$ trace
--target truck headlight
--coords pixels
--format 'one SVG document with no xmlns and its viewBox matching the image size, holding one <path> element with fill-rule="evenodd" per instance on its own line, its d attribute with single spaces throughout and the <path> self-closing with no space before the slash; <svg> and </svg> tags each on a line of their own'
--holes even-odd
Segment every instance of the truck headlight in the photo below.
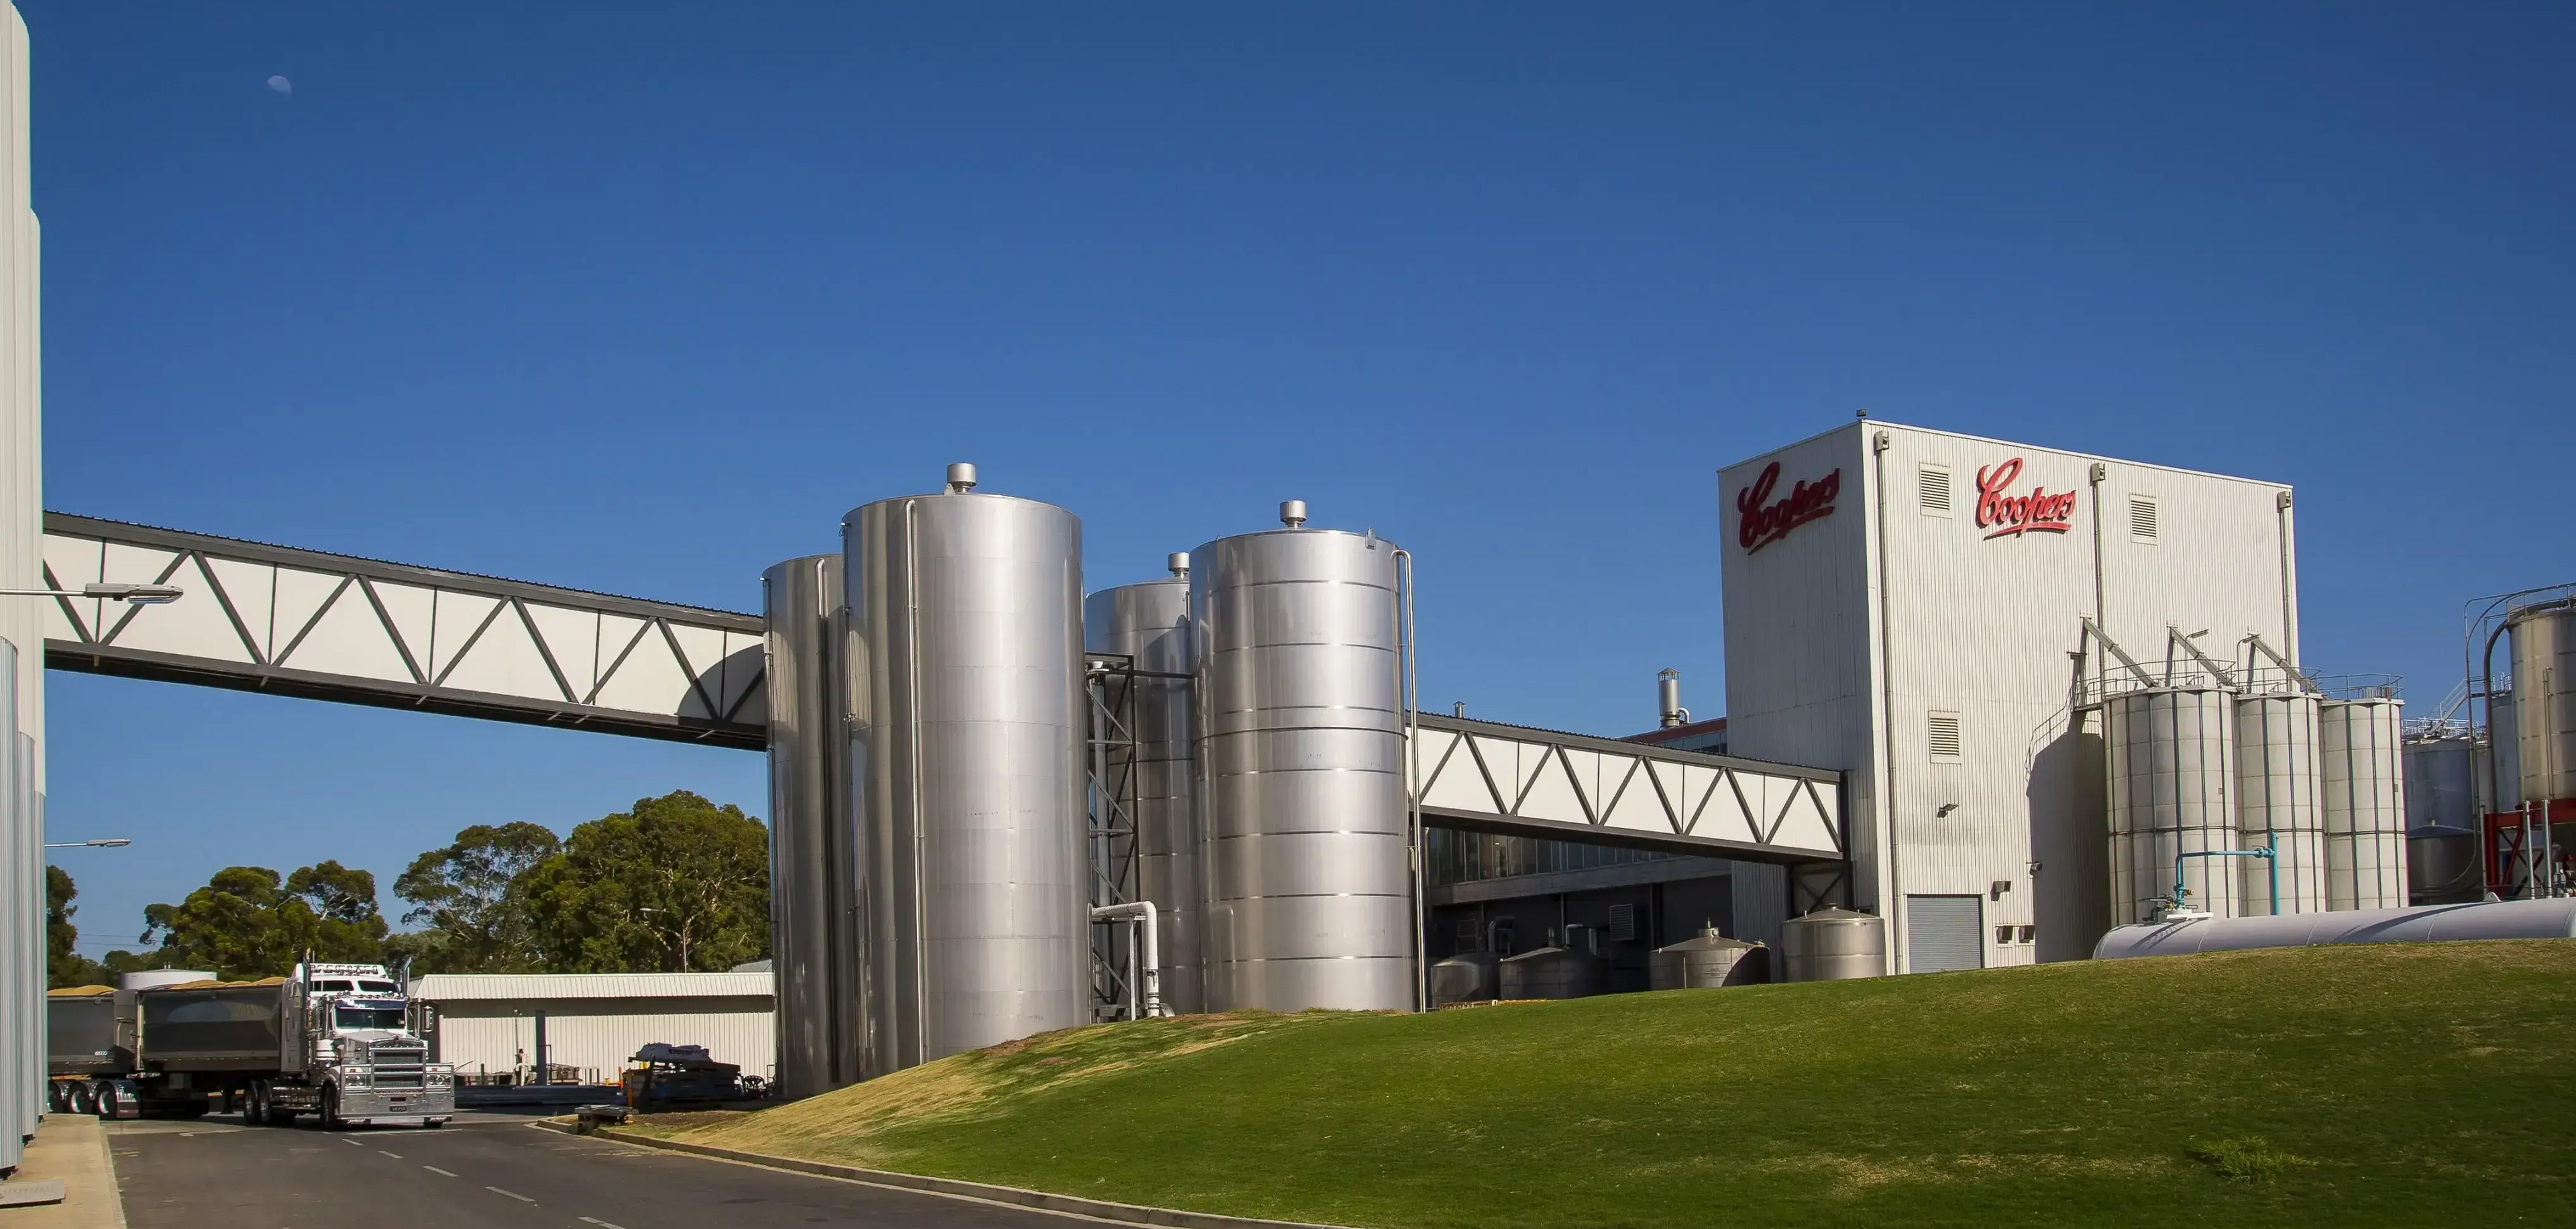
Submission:
<svg viewBox="0 0 2576 1229">
<path fill-rule="evenodd" d="M 341 1087 L 347 1091 L 366 1091 L 371 1085 L 371 1073 L 360 1070 L 345 1072 L 341 1079 Z"/>
<path fill-rule="evenodd" d="M 425 1071 L 423 1077 L 423 1087 L 428 1088 L 447 1088 L 453 1085 L 453 1069 L 432 1068 Z"/>
</svg>

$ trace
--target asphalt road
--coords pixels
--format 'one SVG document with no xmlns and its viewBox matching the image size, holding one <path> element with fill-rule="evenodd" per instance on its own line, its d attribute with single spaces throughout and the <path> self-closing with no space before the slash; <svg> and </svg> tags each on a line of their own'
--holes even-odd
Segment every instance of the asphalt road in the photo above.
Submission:
<svg viewBox="0 0 2576 1229">
<path fill-rule="evenodd" d="M 466 1114 L 442 1130 L 364 1128 L 328 1133 L 308 1126 L 242 1127 L 232 1115 L 185 1121 L 135 1120 L 108 1124 L 130 1229 L 662 1229 L 797 1227 L 811 1225 L 1060 1229 L 1094 1220 L 741 1165 L 536 1129 L 525 1118 Z"/>
</svg>

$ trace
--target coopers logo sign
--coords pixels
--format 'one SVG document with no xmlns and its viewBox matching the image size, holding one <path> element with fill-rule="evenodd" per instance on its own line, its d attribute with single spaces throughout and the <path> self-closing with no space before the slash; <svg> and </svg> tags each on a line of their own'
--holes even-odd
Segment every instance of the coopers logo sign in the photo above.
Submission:
<svg viewBox="0 0 2576 1229">
<path fill-rule="evenodd" d="M 1734 501 L 1739 519 L 1738 541 L 1748 555 L 1788 535 L 1796 527 L 1832 514 L 1839 491 L 1840 473 L 1838 468 L 1816 483 L 1798 482 L 1787 496 L 1771 501 L 1781 473 L 1778 461 L 1770 462 L 1751 485 L 1739 491 Z"/>
<path fill-rule="evenodd" d="M 1974 524 L 1988 531 L 1984 536 L 1989 539 L 2035 532 L 2068 533 L 2077 498 L 2073 491 L 2052 493 L 2035 484 L 2026 495 L 2006 494 L 2023 469 L 2023 460 L 2017 456 L 1993 467 L 1981 467 L 1977 473 L 1978 497 Z"/>
</svg>

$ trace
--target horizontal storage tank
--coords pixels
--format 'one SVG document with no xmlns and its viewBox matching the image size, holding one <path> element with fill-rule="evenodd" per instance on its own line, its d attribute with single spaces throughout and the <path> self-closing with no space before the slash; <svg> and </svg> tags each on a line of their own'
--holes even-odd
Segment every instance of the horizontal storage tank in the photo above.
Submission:
<svg viewBox="0 0 2576 1229">
<path fill-rule="evenodd" d="M 1105 754 L 1109 785 L 1132 810 L 1134 823 L 1135 881 L 1123 889 L 1156 906 L 1161 995 L 1175 1014 L 1203 1012 L 1201 941 L 1204 890 L 1191 758 L 1191 667 L 1187 555 L 1175 555 L 1173 577 L 1101 590 L 1087 597 L 1084 609 L 1085 642 L 1089 651 L 1127 655 L 1139 672 L 1127 694 L 1131 702 L 1121 719 L 1132 721 L 1133 749 L 1113 744 Z"/>
<path fill-rule="evenodd" d="M 2400 747 L 2401 702 L 2391 697 L 2327 701 L 2320 708 L 2321 779 L 2326 830 L 2326 880 L 2328 907 L 2336 910 L 2402 907 L 2408 903 L 2406 884 L 2405 802 Z"/>
<path fill-rule="evenodd" d="M 1691 938 L 1657 949 L 1649 960 L 1650 988 L 1656 990 L 1704 988 L 1761 983 L 1768 980 L 1769 949 L 1762 945 L 1727 938 L 1712 926 Z"/>
<path fill-rule="evenodd" d="M 770 787 L 771 955 L 774 983 L 777 1089 L 789 1100 L 810 1096 L 865 1079 L 862 1033 L 865 1021 L 856 820 L 851 810 L 841 674 L 845 583 L 841 556 L 817 555 L 782 562 L 764 574 Z"/>
<path fill-rule="evenodd" d="M 2409 903 L 2413 905 L 2469 903 L 2483 900 L 2486 894 L 2479 833 L 2474 829 L 2443 826 L 2425 826 L 2407 832 Z"/>
<path fill-rule="evenodd" d="M 1191 552 L 1200 807 L 1209 901 L 1204 939 L 1209 1010 L 1410 1009 L 1417 1005 L 1416 927 L 1401 696 L 1397 549 L 1375 535 L 1302 528 L 1303 507 L 1292 503 L 1282 515 L 1289 528 L 1213 540 Z"/>
<path fill-rule="evenodd" d="M 1500 999 L 1509 1000 L 1567 999 L 1594 996 L 1608 991 L 1608 962 L 1585 952 L 1552 945 L 1501 959 L 1498 966 Z"/>
<path fill-rule="evenodd" d="M 872 1075 L 1091 1020 L 1086 806 L 1088 713 L 1081 644 L 1081 533 L 1077 517 L 1051 504 L 974 492 L 972 466 L 957 466 L 945 493 L 878 501 L 851 511 L 844 524 L 853 674 L 852 762 L 862 829 Z"/>
<path fill-rule="evenodd" d="M 2240 849 L 2233 793 L 2235 773 L 2234 692 L 2216 687 L 2161 687 L 2111 694 L 2104 701 L 2113 922 L 2135 924 L 2154 912 L 2156 899 L 2173 893 L 2180 853 Z M 2195 858 L 2181 865 L 2190 905 L 2222 918 L 2239 913 L 2237 858 Z"/>
<path fill-rule="evenodd" d="M 2105 959 L 2275 947 L 2378 942 L 2419 942 L 2576 937 L 2576 899 L 2563 898 L 2332 912 L 2300 916 L 2201 920 L 2116 928 L 2097 945 L 2095 958 Z"/>
<path fill-rule="evenodd" d="M 2236 799 L 2241 848 L 2272 847 L 2275 857 L 2234 859 L 2242 913 L 2252 915 L 2317 912 L 2326 908 L 2326 828 L 2321 809 L 2319 770 L 2319 695 L 2298 689 L 2243 695 L 2234 700 L 2235 722 Z"/>
<path fill-rule="evenodd" d="M 1839 908 L 1825 908 L 1784 922 L 1781 933 L 1781 981 L 1806 982 L 1877 977 L 1887 973 L 1887 944 L 1884 918 Z"/>
<path fill-rule="evenodd" d="M 2576 798 L 2576 680 L 2576 627 L 2576 611 L 2560 604 L 2514 611 L 2508 618 L 2513 668 L 2514 716 L 2520 786 L 2517 800 L 2552 800 Z"/>
</svg>

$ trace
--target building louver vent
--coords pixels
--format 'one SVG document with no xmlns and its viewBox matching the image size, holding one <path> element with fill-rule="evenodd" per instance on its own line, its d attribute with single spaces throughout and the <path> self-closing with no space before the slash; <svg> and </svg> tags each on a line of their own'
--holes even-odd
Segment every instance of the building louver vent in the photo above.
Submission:
<svg viewBox="0 0 2576 1229">
<path fill-rule="evenodd" d="M 2130 532 L 2134 541 L 2151 542 L 2158 540 L 2158 504 L 2152 497 L 2132 495 L 2129 500 L 2129 512 Z"/>
<path fill-rule="evenodd" d="M 1928 465 L 1920 469 L 1920 498 L 1921 510 L 1928 515 L 1950 516 L 1953 512 L 1951 474 L 1947 469 Z"/>
<path fill-rule="evenodd" d="M 1636 937 L 1634 905 L 1630 904 L 1616 904 L 1609 907 L 1607 920 L 1609 935 L 1614 941 L 1633 941 Z"/>
<path fill-rule="evenodd" d="M 1958 714 L 1936 713 L 1929 716 L 1928 732 L 1931 757 L 1938 761 L 1956 761 L 1962 759 L 1961 725 Z"/>
</svg>

